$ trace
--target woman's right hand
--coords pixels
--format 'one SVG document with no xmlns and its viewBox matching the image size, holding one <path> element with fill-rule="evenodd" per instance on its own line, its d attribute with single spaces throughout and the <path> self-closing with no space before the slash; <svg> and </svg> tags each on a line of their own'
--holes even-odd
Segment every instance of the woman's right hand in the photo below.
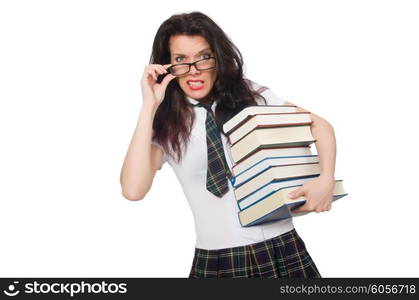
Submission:
<svg viewBox="0 0 419 300">
<path fill-rule="evenodd" d="M 142 77 L 141 84 L 143 100 L 143 105 L 150 105 L 156 108 L 160 105 L 164 98 L 167 86 L 172 79 L 176 77 L 170 73 L 166 70 L 171 64 L 162 65 L 158 64 L 150 64 L 145 66 L 144 72 Z M 158 75 L 169 73 L 163 78 L 161 83 L 156 83 Z"/>
</svg>

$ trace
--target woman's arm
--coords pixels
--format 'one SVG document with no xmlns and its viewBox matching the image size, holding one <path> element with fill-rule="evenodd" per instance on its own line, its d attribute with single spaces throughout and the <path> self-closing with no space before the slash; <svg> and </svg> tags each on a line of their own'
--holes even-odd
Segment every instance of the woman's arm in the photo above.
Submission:
<svg viewBox="0 0 419 300">
<path fill-rule="evenodd" d="M 153 122 L 157 109 L 163 100 L 168 83 L 175 77 L 166 70 L 170 65 L 152 64 L 145 66 L 141 83 L 143 102 L 135 130 L 121 169 L 120 178 L 120 182 L 123 196 L 129 200 L 140 200 L 144 198 L 151 186 L 154 177 L 158 168 L 162 164 L 163 150 L 152 144 Z M 160 83 L 157 83 L 157 76 L 167 74 Z"/>
<path fill-rule="evenodd" d="M 323 212 L 331 209 L 335 179 L 334 175 L 335 171 L 336 151 L 336 140 L 333 127 L 328 121 L 315 114 L 310 112 L 311 120 L 312 118 L 311 131 L 313 136 L 316 141 L 315 143 L 319 158 L 321 172 L 319 177 L 306 182 L 303 186 L 290 193 L 290 198 L 296 198 L 305 195 L 307 202 L 302 206 L 294 210 L 293 213 L 307 212 L 310 211 Z M 306 110 L 297 106 L 297 112 L 309 112 Z M 296 105 L 287 101 L 286 100 L 285 105 Z"/>
<path fill-rule="evenodd" d="M 120 181 L 123 197 L 129 200 L 142 200 L 151 187 L 152 182 L 157 170 L 163 155 L 162 150 L 151 144 L 152 124 L 156 110 L 156 108 L 144 104 L 140 111 L 139 118 L 126 155 L 123 164 L 120 175 Z"/>
</svg>

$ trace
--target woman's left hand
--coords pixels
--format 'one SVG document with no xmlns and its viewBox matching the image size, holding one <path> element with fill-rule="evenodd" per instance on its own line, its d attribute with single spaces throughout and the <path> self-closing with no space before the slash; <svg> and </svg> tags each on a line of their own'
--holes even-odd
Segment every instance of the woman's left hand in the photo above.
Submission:
<svg viewBox="0 0 419 300">
<path fill-rule="evenodd" d="M 333 176 L 324 175 L 320 175 L 320 176 L 312 180 L 306 182 L 300 187 L 295 190 L 289 194 L 292 199 L 299 198 L 297 197 L 304 196 L 306 199 L 306 203 L 303 205 L 291 211 L 294 213 L 306 212 L 310 212 L 314 211 L 318 213 L 321 212 L 328 211 L 331 209 L 333 196 L 333 191 L 335 183 L 335 180 Z"/>
</svg>

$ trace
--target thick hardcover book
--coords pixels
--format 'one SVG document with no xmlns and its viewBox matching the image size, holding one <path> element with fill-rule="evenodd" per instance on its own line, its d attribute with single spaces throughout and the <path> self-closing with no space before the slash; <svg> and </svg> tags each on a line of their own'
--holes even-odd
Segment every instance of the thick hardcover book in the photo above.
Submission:
<svg viewBox="0 0 419 300">
<path fill-rule="evenodd" d="M 282 188 L 273 193 L 270 194 L 249 206 L 246 209 L 239 211 L 238 215 L 241 225 L 245 227 L 293 217 L 293 214 L 291 210 L 302 205 L 306 202 L 306 198 L 303 196 L 293 199 L 289 198 L 288 194 L 302 185 L 298 185 L 296 186 L 291 186 Z M 337 200 L 347 195 L 343 187 L 342 180 L 336 180 L 333 192 L 333 201 Z"/>
<path fill-rule="evenodd" d="M 259 149 L 250 156 L 247 156 L 238 163 L 232 167 L 232 172 L 234 176 L 236 176 L 245 170 L 249 168 L 257 163 L 267 157 L 288 156 L 299 156 L 312 155 L 311 146 L 302 146 L 298 147 L 283 147 L 267 148 L 263 148 Z"/>
<path fill-rule="evenodd" d="M 281 126 L 304 125 L 310 125 L 312 121 L 309 112 L 297 112 L 293 113 L 285 113 L 269 114 L 255 115 L 251 117 L 245 122 L 238 127 L 228 135 L 229 142 L 231 146 L 257 128 L 268 128 Z"/>
<path fill-rule="evenodd" d="M 263 198 L 279 190 L 280 189 L 285 187 L 301 185 L 308 181 L 318 178 L 319 174 L 315 175 L 307 176 L 302 177 L 292 178 L 281 180 L 277 180 L 273 181 L 261 188 L 244 197 L 237 201 L 237 204 L 240 210 L 244 209 Z"/>
<path fill-rule="evenodd" d="M 229 120 L 223 124 L 223 132 L 227 135 L 232 131 L 254 115 L 258 114 L 262 114 L 283 113 L 296 112 L 296 106 L 290 105 L 256 105 L 250 106 L 245 108 L 238 113 Z"/>
<path fill-rule="evenodd" d="M 300 177 L 311 176 L 320 174 L 320 163 L 300 163 L 300 164 L 277 166 L 272 167 L 243 184 L 236 188 L 234 191 L 237 201 L 254 192 L 262 188 L 270 183 L 274 181 Z"/>
<path fill-rule="evenodd" d="M 234 187 L 236 188 L 242 185 L 266 171 L 270 168 L 278 166 L 294 165 L 298 164 L 313 163 L 319 163 L 319 159 L 317 155 L 308 155 L 306 156 L 281 156 L 267 157 L 263 159 L 247 169 L 234 176 L 232 182 Z"/>
<path fill-rule="evenodd" d="M 234 163 L 238 163 L 242 159 L 249 155 L 251 155 L 259 149 L 264 148 L 269 148 L 281 146 L 281 147 L 292 146 L 305 146 L 309 145 L 315 141 L 311 133 L 310 125 L 301 125 L 299 126 L 264 128 L 256 129 L 236 143 L 230 146 L 230 151 L 231 157 Z"/>
</svg>

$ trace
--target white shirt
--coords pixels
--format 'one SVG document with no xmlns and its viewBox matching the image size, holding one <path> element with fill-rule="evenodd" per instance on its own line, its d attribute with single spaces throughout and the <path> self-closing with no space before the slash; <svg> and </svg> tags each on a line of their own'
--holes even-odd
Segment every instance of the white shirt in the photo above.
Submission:
<svg viewBox="0 0 419 300">
<path fill-rule="evenodd" d="M 196 237 L 195 247 L 203 249 L 219 249 L 247 245 L 263 241 L 290 231 L 294 228 L 292 218 L 248 227 L 242 227 L 238 218 L 238 208 L 232 184 L 228 179 L 229 190 L 224 196 L 220 198 L 212 194 L 206 189 L 207 159 L 206 130 L 205 124 L 207 112 L 205 108 L 194 106 L 196 117 L 191 133 L 190 141 L 179 164 L 165 153 L 162 147 L 154 141 L 151 143 L 162 148 L 164 153 L 161 166 L 167 162 L 173 169 L 181 185 L 194 217 Z M 265 98 L 268 105 L 281 105 L 286 101 L 275 95 L 269 88 L 261 93 Z M 226 160 L 230 168 L 233 164 L 228 154 L 227 138 L 221 134 Z M 256 89 L 261 86 L 255 82 L 251 82 L 252 89 Z M 188 101 L 193 104 L 200 102 L 187 96 Z M 216 101 L 212 106 L 212 110 L 215 111 Z M 258 100 L 259 104 L 263 103 Z"/>
</svg>

